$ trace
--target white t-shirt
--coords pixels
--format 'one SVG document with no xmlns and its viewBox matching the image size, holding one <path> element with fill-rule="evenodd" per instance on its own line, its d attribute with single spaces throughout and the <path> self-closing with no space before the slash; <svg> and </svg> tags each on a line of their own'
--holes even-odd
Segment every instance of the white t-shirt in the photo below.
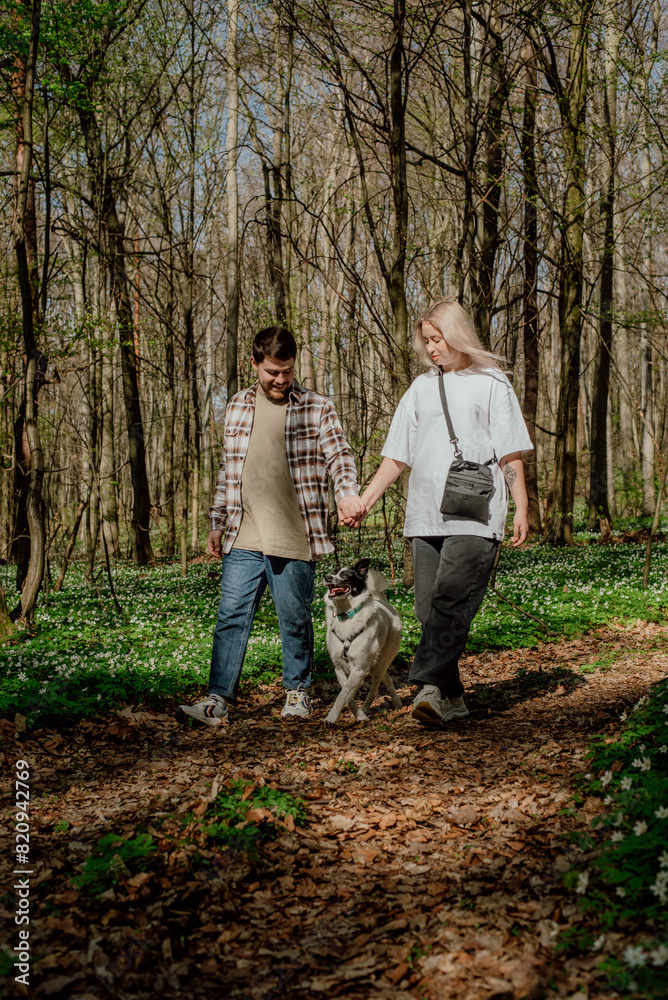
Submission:
<svg viewBox="0 0 668 1000">
<path fill-rule="evenodd" d="M 440 399 L 438 373 L 431 371 L 418 377 L 403 396 L 395 413 L 382 454 L 411 467 L 404 531 L 405 536 L 477 535 L 488 538 L 503 539 L 508 503 L 508 490 L 497 460 L 491 464 L 495 489 L 490 504 L 490 519 L 487 525 L 475 521 L 446 519 L 439 510 L 448 469 L 455 457 Z M 533 448 L 517 398 L 507 377 L 497 369 L 465 370 L 445 373 L 444 385 L 451 419 L 464 460 L 484 463 L 494 456 L 498 460 L 509 454 Z"/>
</svg>

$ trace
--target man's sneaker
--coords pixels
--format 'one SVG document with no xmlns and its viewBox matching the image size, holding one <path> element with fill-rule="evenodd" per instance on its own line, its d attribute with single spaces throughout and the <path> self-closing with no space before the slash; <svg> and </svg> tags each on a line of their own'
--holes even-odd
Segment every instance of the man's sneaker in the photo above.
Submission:
<svg viewBox="0 0 668 1000">
<path fill-rule="evenodd" d="M 413 704 L 412 717 L 422 724 L 440 725 L 444 720 L 443 707 L 443 702 L 441 698 L 439 689 L 433 685 L 425 685 L 415 698 Z"/>
<path fill-rule="evenodd" d="M 453 718 L 462 717 L 469 715 L 469 711 L 465 705 L 463 697 L 460 696 L 455 698 L 443 699 L 442 704 L 443 721 L 448 721 Z"/>
<path fill-rule="evenodd" d="M 206 699 L 191 706 L 187 705 L 179 705 L 176 710 L 175 717 L 180 723 L 185 723 L 188 717 L 211 726 L 217 726 L 228 719 L 228 709 L 224 698 L 216 694 L 211 694 Z"/>
<path fill-rule="evenodd" d="M 281 712 L 281 717 L 285 718 L 294 717 L 307 718 L 310 714 L 310 705 L 308 692 L 301 689 L 287 691 L 285 704 Z"/>
</svg>

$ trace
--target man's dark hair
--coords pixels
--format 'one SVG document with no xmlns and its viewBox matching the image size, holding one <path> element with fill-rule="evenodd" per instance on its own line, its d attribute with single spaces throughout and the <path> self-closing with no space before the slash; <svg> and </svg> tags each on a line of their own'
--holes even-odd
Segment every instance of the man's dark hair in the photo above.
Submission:
<svg viewBox="0 0 668 1000">
<path fill-rule="evenodd" d="M 258 332 L 254 338 L 252 350 L 255 362 L 259 364 L 267 357 L 272 357 L 285 362 L 297 357 L 297 345 L 294 337 L 290 331 L 283 327 L 277 326 L 270 326 Z"/>
</svg>

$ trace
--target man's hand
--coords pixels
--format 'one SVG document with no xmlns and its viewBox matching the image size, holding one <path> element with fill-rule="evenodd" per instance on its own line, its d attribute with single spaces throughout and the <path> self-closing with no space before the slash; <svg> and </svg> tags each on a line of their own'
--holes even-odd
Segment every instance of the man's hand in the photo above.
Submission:
<svg viewBox="0 0 668 1000">
<path fill-rule="evenodd" d="M 207 551 L 213 556 L 217 558 L 222 558 L 222 538 L 223 534 L 222 530 L 212 530 L 209 534 L 207 542 Z"/>
<path fill-rule="evenodd" d="M 339 523 L 348 527 L 353 528 L 359 527 L 368 512 L 366 507 L 361 498 L 355 495 L 350 495 L 340 499 L 337 504 L 337 508 L 339 516 Z"/>
</svg>

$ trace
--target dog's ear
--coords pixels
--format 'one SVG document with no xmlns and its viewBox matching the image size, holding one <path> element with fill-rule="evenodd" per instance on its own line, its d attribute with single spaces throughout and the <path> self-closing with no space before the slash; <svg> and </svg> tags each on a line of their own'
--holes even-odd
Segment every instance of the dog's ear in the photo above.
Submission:
<svg viewBox="0 0 668 1000">
<path fill-rule="evenodd" d="M 353 568 L 358 572 L 361 576 L 366 577 L 370 567 L 371 562 L 371 558 L 363 558 L 357 562 Z"/>
</svg>

